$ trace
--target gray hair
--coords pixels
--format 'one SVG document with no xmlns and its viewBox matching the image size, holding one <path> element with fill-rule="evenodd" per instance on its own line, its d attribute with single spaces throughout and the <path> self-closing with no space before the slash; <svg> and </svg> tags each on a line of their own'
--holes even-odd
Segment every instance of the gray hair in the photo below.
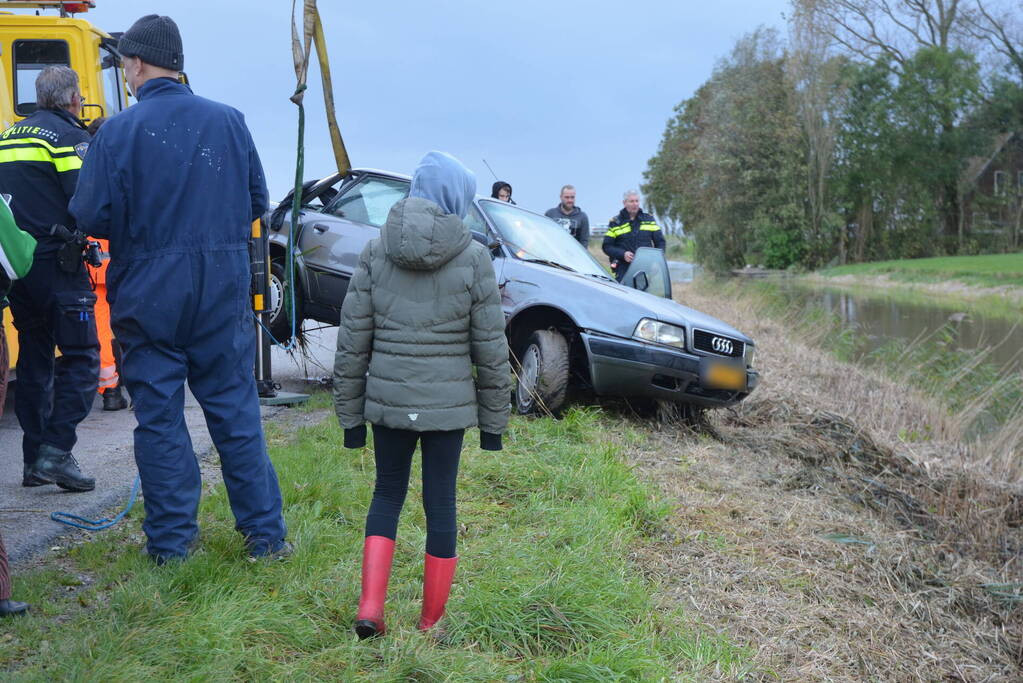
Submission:
<svg viewBox="0 0 1023 683">
<path fill-rule="evenodd" d="M 71 106 L 73 96 L 79 92 L 79 79 L 77 73 L 68 66 L 58 65 L 45 67 L 36 79 L 36 104 L 38 109 L 66 109 Z"/>
<path fill-rule="evenodd" d="M 626 200 L 631 196 L 635 196 L 640 199 L 640 195 L 638 191 L 631 189 L 624 192 L 623 197 L 623 201 Z"/>
<path fill-rule="evenodd" d="M 563 194 L 566 190 L 573 190 L 577 189 L 572 185 L 570 184 L 565 184 L 561 189 L 559 194 Z"/>
</svg>

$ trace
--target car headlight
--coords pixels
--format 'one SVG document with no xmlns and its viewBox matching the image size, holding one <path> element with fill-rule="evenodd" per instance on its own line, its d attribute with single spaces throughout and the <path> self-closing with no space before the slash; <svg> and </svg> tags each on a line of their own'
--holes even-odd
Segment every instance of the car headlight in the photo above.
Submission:
<svg viewBox="0 0 1023 683">
<path fill-rule="evenodd" d="M 747 367 L 754 367 L 756 349 L 753 344 L 746 344 L 745 347 L 744 357 L 745 361 Z"/>
<path fill-rule="evenodd" d="M 634 332 L 634 337 L 641 340 L 665 345 L 685 349 L 685 328 L 661 322 L 653 319 L 643 318 L 638 323 Z"/>
</svg>

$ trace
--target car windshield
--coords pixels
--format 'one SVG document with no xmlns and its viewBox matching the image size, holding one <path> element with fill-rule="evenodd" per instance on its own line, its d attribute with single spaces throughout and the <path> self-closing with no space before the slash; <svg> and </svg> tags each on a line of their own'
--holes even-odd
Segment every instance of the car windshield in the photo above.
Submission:
<svg viewBox="0 0 1023 683">
<path fill-rule="evenodd" d="M 478 202 L 498 231 L 501 238 L 519 259 L 546 262 L 585 274 L 604 277 L 609 277 L 607 273 L 575 238 L 549 218 L 529 212 L 504 202 L 483 200 Z"/>
</svg>

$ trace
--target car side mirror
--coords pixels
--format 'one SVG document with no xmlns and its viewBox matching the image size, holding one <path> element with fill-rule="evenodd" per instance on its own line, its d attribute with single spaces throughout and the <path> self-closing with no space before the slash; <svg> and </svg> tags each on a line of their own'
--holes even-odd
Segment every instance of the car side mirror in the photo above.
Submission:
<svg viewBox="0 0 1023 683">
<path fill-rule="evenodd" d="M 635 288 L 641 291 L 647 291 L 649 288 L 649 280 L 645 272 L 640 272 L 634 276 L 633 280 L 634 282 Z"/>
<path fill-rule="evenodd" d="M 490 252 L 492 260 L 500 256 L 501 256 L 501 249 L 503 245 L 503 241 L 499 239 L 495 239 L 486 246 Z"/>
</svg>

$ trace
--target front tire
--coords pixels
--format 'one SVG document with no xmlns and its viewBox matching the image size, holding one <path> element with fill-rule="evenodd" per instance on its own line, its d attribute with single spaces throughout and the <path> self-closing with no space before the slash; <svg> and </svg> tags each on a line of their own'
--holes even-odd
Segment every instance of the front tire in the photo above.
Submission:
<svg viewBox="0 0 1023 683">
<path fill-rule="evenodd" d="M 569 381 L 569 350 L 567 341 L 563 335 L 554 330 L 536 330 L 527 339 L 522 349 L 517 355 L 518 365 L 517 369 L 518 379 L 515 392 L 515 404 L 517 413 L 525 415 L 545 413 L 556 415 L 565 404 Z"/>
<path fill-rule="evenodd" d="M 288 284 L 285 278 L 284 264 L 275 260 L 271 262 L 271 271 L 269 285 L 269 303 L 266 315 L 266 326 L 277 342 L 284 343 L 291 337 L 292 331 L 291 320 L 287 314 L 286 307 L 286 297 L 290 296 Z M 301 289 L 296 289 L 294 305 L 296 316 L 295 333 L 297 334 L 303 321 L 302 314 Z"/>
</svg>

